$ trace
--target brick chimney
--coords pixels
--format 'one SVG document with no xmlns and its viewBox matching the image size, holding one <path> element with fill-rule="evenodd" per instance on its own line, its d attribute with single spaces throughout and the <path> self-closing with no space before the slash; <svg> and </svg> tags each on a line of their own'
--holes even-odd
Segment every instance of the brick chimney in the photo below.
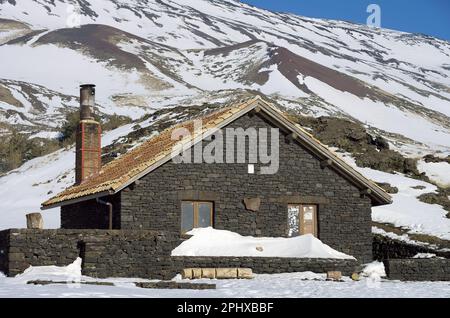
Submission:
<svg viewBox="0 0 450 318">
<path fill-rule="evenodd" d="M 93 114 L 95 102 L 95 85 L 89 84 L 80 85 L 80 121 L 77 128 L 76 137 L 76 144 L 75 183 L 79 184 L 89 177 L 98 173 L 101 168 L 101 128 L 99 123 L 94 120 Z"/>
</svg>

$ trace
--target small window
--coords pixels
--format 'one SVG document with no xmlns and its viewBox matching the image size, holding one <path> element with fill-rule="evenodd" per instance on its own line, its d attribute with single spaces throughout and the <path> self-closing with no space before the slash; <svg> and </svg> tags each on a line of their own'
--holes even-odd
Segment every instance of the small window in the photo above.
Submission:
<svg viewBox="0 0 450 318">
<path fill-rule="evenodd" d="M 291 237 L 307 234 L 312 234 L 317 237 L 317 205 L 303 204 L 288 204 L 288 236 Z"/>
<path fill-rule="evenodd" d="M 187 201 L 182 201 L 181 208 L 181 232 L 185 233 L 189 231 L 194 228 L 200 228 L 213 226 L 213 202 Z"/>
</svg>

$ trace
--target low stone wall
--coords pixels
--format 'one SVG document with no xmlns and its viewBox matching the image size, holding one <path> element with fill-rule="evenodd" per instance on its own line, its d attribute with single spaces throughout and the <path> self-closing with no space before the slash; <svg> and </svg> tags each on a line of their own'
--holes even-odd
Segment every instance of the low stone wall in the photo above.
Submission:
<svg viewBox="0 0 450 318">
<path fill-rule="evenodd" d="M 13 229 L 0 232 L 0 250 L 8 249 L 3 261 L 3 271 L 10 277 L 22 272 L 31 265 L 36 266 L 54 265 L 61 266 L 70 264 L 78 257 L 83 258 L 83 274 L 96 277 L 106 277 L 110 276 L 123 277 L 140 277 L 165 279 L 170 278 L 175 274 L 171 264 L 170 251 L 180 243 L 178 235 L 144 230 L 71 230 L 67 229 L 47 230 Z"/>
<path fill-rule="evenodd" d="M 429 258 L 425 259 L 394 259 L 384 260 L 385 269 L 389 279 L 407 281 L 450 281 L 450 259 Z"/>
<path fill-rule="evenodd" d="M 112 237 L 102 236 L 89 237 L 84 240 L 83 265 L 83 274 L 94 277 L 139 277 L 157 279 L 170 279 L 174 277 L 176 272 L 172 265 L 170 254 L 175 247 L 180 244 L 179 234 L 161 232 L 128 230 Z"/>
<path fill-rule="evenodd" d="M 373 258 L 380 261 L 386 259 L 396 259 L 411 258 L 419 253 L 433 253 L 439 256 L 446 258 L 450 258 L 450 251 L 444 252 L 440 251 L 436 251 L 430 248 L 425 247 L 406 243 L 398 240 L 394 240 L 380 235 L 374 235 L 372 248 L 373 250 Z"/>
<path fill-rule="evenodd" d="M 159 231 L 139 230 L 71 230 L 67 229 L 47 230 L 12 229 L 0 232 L 0 248 L 3 252 L 0 256 L 0 270 L 9 276 L 13 276 L 22 272 L 30 266 L 42 266 L 51 265 L 64 266 L 70 264 L 79 256 L 83 259 L 83 274 L 94 277 L 139 277 L 161 279 L 170 279 L 184 268 L 193 267 L 229 267 L 252 268 L 255 273 L 276 273 L 306 271 L 321 273 L 329 271 L 340 271 L 345 275 L 350 275 L 356 268 L 358 264 L 356 260 L 314 259 L 294 258 L 259 257 L 170 257 L 171 251 L 181 242 L 178 234 Z"/>
<path fill-rule="evenodd" d="M 265 274 L 311 271 L 317 273 L 325 273 L 328 271 L 341 271 L 343 275 L 351 275 L 357 268 L 359 264 L 356 260 L 352 260 L 309 258 L 290 258 L 268 257 L 210 257 L 172 256 L 174 266 L 179 273 L 184 268 L 222 268 L 226 267 L 251 268 L 254 273 Z"/>
</svg>

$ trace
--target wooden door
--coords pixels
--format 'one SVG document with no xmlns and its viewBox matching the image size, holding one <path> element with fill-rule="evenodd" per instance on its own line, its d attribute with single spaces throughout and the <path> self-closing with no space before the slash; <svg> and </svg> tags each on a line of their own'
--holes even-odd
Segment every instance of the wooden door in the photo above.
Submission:
<svg viewBox="0 0 450 318">
<path fill-rule="evenodd" d="M 316 205 L 303 205 L 301 206 L 300 215 L 300 231 L 301 235 L 308 234 L 312 234 L 317 237 L 317 221 L 316 212 L 317 210 Z"/>
</svg>

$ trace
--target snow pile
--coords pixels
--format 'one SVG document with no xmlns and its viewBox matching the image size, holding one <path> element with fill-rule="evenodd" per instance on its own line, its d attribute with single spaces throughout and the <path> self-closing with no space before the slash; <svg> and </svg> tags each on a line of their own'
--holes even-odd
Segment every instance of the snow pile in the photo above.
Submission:
<svg viewBox="0 0 450 318">
<path fill-rule="evenodd" d="M 31 266 L 22 273 L 14 277 L 14 281 L 17 283 L 25 283 L 29 281 L 36 280 L 66 281 L 81 281 L 82 276 L 81 271 L 82 258 L 77 258 L 73 263 L 66 266 L 39 266 L 35 267 Z"/>
<path fill-rule="evenodd" d="M 310 258 L 355 259 L 353 257 L 337 251 L 322 242 L 310 234 L 289 238 L 273 238 L 263 237 L 259 238 L 248 236 L 242 236 L 236 233 L 224 230 L 217 230 L 209 227 L 207 228 L 196 228 L 186 234 L 194 235 L 182 243 L 172 251 L 172 256 L 241 256 L 264 257 L 285 257 Z"/>
<path fill-rule="evenodd" d="M 296 279 L 303 280 L 308 280 L 325 281 L 327 278 L 327 274 L 321 273 L 315 273 L 310 271 L 307 271 L 303 272 L 298 272 L 296 276 Z"/>
<path fill-rule="evenodd" d="M 435 258 L 436 256 L 436 254 L 432 253 L 418 253 L 412 258 L 421 258 L 419 259 L 428 258 Z"/>
<path fill-rule="evenodd" d="M 380 281 L 382 277 L 386 277 L 386 275 L 385 268 L 383 263 L 378 261 L 373 261 L 375 262 L 369 263 L 367 264 L 364 269 L 362 273 L 362 276 L 367 277 L 372 281 Z"/>
</svg>

